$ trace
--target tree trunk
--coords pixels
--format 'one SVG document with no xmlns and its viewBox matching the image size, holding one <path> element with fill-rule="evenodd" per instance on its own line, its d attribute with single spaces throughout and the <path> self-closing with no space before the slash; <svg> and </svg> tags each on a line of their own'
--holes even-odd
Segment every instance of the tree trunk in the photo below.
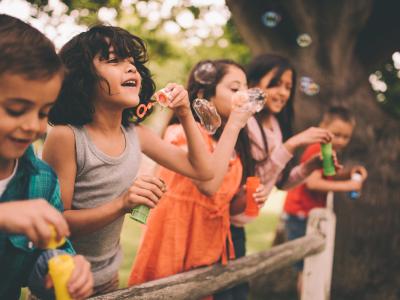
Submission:
<svg viewBox="0 0 400 300">
<path fill-rule="evenodd" d="M 314 96 L 308 96 L 298 92 L 295 100 L 296 129 L 301 130 L 309 126 L 318 124 L 323 111 L 331 104 L 342 104 L 350 108 L 356 117 L 357 123 L 352 140 L 342 157 L 345 164 L 361 163 L 368 169 L 369 177 L 364 185 L 361 198 L 355 201 L 349 200 L 346 194 L 335 194 L 335 211 L 337 215 L 337 228 L 332 289 L 332 299 L 400 299 L 400 177 L 400 121 L 381 109 L 368 82 L 368 76 L 382 61 L 390 58 L 389 54 L 400 48 L 400 28 L 399 19 L 394 13 L 400 11 L 400 2 L 391 0 L 383 1 L 339 1 L 317 0 L 256 1 L 228 0 L 227 2 L 238 30 L 255 55 L 266 52 L 280 54 L 289 58 L 295 66 L 299 77 L 306 76 L 313 78 L 320 86 L 320 93 Z M 260 299 L 293 299 L 295 283 L 291 269 L 253 282 L 254 292 Z M 282 16 L 282 21 L 274 28 L 268 28 L 262 25 L 261 16 L 267 10 L 278 11 Z M 295 40 L 299 33 L 308 33 L 313 41 L 309 47 L 303 48 L 297 46 Z"/>
</svg>

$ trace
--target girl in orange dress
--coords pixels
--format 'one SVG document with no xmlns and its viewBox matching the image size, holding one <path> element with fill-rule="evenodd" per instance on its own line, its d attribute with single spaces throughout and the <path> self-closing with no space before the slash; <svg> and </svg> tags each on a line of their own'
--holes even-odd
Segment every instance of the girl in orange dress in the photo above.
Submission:
<svg viewBox="0 0 400 300">
<path fill-rule="evenodd" d="M 246 177 L 254 175 L 254 164 L 251 157 L 245 124 L 252 113 L 241 108 L 236 104 L 232 104 L 232 97 L 236 91 L 247 89 L 246 76 L 241 66 L 229 60 L 202 61 L 194 67 L 189 78 L 188 89 L 190 101 L 199 98 L 208 99 L 215 107 L 222 119 L 222 126 L 212 137 L 203 129 L 203 136 L 212 154 L 215 174 L 214 179 L 207 181 L 196 181 L 164 168 L 160 168 L 158 176 L 166 182 L 167 191 L 162 197 L 157 207 L 153 209 L 149 217 L 142 241 L 133 265 L 128 284 L 133 285 L 172 275 L 198 267 L 210 265 L 219 262 L 225 264 L 228 259 L 235 258 L 230 233 L 229 210 L 230 202 L 240 186 L 245 182 Z M 168 141 L 183 148 L 188 147 L 181 125 L 175 124 L 168 127 L 165 137 Z M 198 81 L 195 73 L 207 63 L 211 64 L 215 70 L 209 82 Z M 266 196 L 262 185 L 253 196 L 264 200 Z"/>
</svg>

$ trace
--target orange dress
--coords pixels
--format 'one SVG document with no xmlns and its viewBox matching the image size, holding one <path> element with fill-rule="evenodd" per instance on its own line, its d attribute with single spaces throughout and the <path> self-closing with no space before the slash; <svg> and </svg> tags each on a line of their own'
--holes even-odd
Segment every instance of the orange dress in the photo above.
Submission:
<svg viewBox="0 0 400 300">
<path fill-rule="evenodd" d="M 167 191 L 163 196 L 156 208 L 152 210 L 148 219 L 143 238 L 135 259 L 128 282 L 129 286 L 157 279 L 193 269 L 197 267 L 210 265 L 219 262 L 225 263 L 230 259 L 234 259 L 234 252 L 230 233 L 229 210 L 229 205 L 240 184 L 242 173 L 242 167 L 239 157 L 231 158 L 228 171 L 219 189 L 212 197 L 208 197 L 199 192 L 199 191 L 189 178 L 164 168 L 161 168 L 158 175 L 167 183 Z M 183 146 L 187 144 L 185 136 L 181 125 L 173 125 L 168 128 L 166 139 L 179 146 Z M 214 142 L 204 131 L 204 137 L 211 151 Z"/>
</svg>

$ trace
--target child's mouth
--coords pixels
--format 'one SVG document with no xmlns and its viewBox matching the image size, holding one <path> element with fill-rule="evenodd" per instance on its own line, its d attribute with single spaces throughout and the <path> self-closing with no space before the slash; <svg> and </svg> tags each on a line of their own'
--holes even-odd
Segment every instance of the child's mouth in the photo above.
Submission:
<svg viewBox="0 0 400 300">
<path fill-rule="evenodd" d="M 29 146 L 32 142 L 32 140 L 30 139 L 23 139 L 10 137 L 10 140 L 15 144 L 21 147 L 25 147 Z"/>
<path fill-rule="evenodd" d="M 122 83 L 123 88 L 124 87 L 128 87 L 133 88 L 137 86 L 137 81 L 135 80 L 130 80 L 132 79 L 128 80 Z"/>
</svg>

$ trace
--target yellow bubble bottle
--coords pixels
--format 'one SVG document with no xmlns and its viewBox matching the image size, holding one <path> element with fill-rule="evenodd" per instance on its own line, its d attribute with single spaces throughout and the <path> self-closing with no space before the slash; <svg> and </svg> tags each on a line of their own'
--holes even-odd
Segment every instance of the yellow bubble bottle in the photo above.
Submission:
<svg viewBox="0 0 400 300">
<path fill-rule="evenodd" d="M 56 249 L 61 246 L 66 242 L 65 237 L 62 237 L 58 242 L 57 239 L 57 234 L 55 229 L 53 225 L 49 225 L 51 232 L 51 236 L 49 241 L 46 247 L 48 249 Z"/>
<path fill-rule="evenodd" d="M 55 291 L 56 299 L 59 300 L 73 300 L 68 291 L 67 284 L 69 280 L 74 268 L 74 264 L 73 257 L 67 254 L 61 254 L 63 255 L 58 255 L 51 258 L 48 262 L 49 270 L 49 274 L 52 279 Z"/>
<path fill-rule="evenodd" d="M 57 234 L 55 229 L 53 225 L 49 225 L 51 232 L 51 236 L 49 241 L 46 247 L 48 249 L 53 249 L 55 255 L 48 261 L 49 274 L 52 279 L 55 291 L 56 299 L 59 300 L 72 300 L 71 296 L 70 296 L 68 291 L 67 284 L 74 268 L 74 262 L 72 256 L 65 254 L 57 255 L 54 250 L 61 246 L 66 242 L 65 237 L 63 237 L 57 242 Z"/>
</svg>

